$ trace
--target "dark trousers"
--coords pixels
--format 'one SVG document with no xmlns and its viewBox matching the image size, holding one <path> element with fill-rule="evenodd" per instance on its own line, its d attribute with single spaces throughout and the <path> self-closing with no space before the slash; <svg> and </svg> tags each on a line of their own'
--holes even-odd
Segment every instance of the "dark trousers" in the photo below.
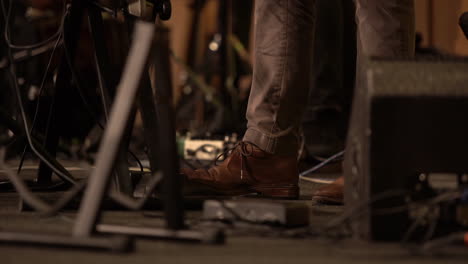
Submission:
<svg viewBox="0 0 468 264">
<path fill-rule="evenodd" d="M 315 54 L 314 43 L 314 37 L 320 38 L 320 34 L 315 34 L 315 26 L 318 10 L 317 0 L 257 0 L 255 10 L 255 26 L 254 67 L 253 82 L 247 112 L 248 127 L 243 140 L 253 143 L 265 151 L 282 155 L 296 155 L 299 146 L 301 122 L 308 102 L 310 88 L 314 86 L 314 75 L 317 67 L 313 60 L 320 60 L 321 54 Z M 391 57 L 398 56 L 411 56 L 414 52 L 414 5 L 413 0 L 356 0 L 356 11 L 358 61 L 367 56 Z M 337 47 L 342 53 L 347 47 Z"/>
<path fill-rule="evenodd" d="M 344 148 L 355 82 L 357 45 L 355 15 L 355 6 L 353 0 L 317 0 L 316 5 L 316 11 L 313 65 L 314 69 L 312 73 L 312 83 L 309 89 L 308 102 L 302 121 L 302 137 L 301 141 L 308 156 L 331 156 Z"/>
</svg>

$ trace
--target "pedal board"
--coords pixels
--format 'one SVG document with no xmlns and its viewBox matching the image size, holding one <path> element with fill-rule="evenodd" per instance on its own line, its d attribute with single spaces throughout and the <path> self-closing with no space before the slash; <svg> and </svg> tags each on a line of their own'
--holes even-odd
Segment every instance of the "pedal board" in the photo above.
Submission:
<svg viewBox="0 0 468 264">
<path fill-rule="evenodd" d="M 178 147 L 179 155 L 186 160 L 193 161 L 193 160 L 202 161 L 207 161 L 211 162 L 217 159 L 220 161 L 224 160 L 224 155 L 219 155 L 232 148 L 237 142 L 237 134 L 233 134 L 231 135 L 225 135 L 224 139 L 214 139 L 209 137 L 205 139 L 194 139 L 190 137 L 190 135 L 183 137 L 178 137 Z"/>
<path fill-rule="evenodd" d="M 208 200 L 204 202 L 203 213 L 204 219 L 211 220 L 240 221 L 244 221 L 261 224 L 269 224 L 290 227 L 305 226 L 309 224 L 309 216 L 310 212 L 308 206 L 302 203 L 282 201 L 271 201 L 251 199 L 240 199 L 238 200 L 227 200 L 223 201 L 219 200 Z"/>
</svg>

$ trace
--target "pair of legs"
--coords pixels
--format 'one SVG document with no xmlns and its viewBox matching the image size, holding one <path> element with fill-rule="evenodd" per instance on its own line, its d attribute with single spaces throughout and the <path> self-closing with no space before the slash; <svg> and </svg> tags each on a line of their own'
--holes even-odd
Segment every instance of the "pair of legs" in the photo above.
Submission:
<svg viewBox="0 0 468 264">
<path fill-rule="evenodd" d="M 248 126 L 244 140 L 252 143 L 268 153 L 282 155 L 296 155 L 298 148 L 298 140 L 300 125 L 307 102 L 309 90 L 312 85 L 314 68 L 313 57 L 321 54 L 313 54 L 314 37 L 320 38 L 320 35 L 315 35 L 315 23 L 317 2 L 326 0 L 257 0 L 255 11 L 256 16 L 255 27 L 255 59 L 253 81 L 247 112 Z M 414 50 L 414 5 L 413 0 L 356 0 L 356 20 L 358 31 L 358 60 L 364 56 L 391 57 L 413 56 Z M 352 50 L 346 51 L 346 46 L 344 52 L 353 52 Z"/>
<path fill-rule="evenodd" d="M 314 48 L 314 38 L 321 36 L 314 33 L 318 2 L 331 0 L 256 0 L 255 15 L 255 37 L 253 82 L 247 112 L 248 126 L 243 141 L 223 163 L 208 170 L 184 170 L 188 179 L 204 184 L 221 193 L 230 194 L 239 194 L 253 192 L 272 197 L 295 198 L 299 193 L 298 186 L 297 157 L 301 122 L 308 101 L 309 89 L 313 87 L 314 61 Z M 414 0 L 355 0 L 356 10 L 358 61 L 364 56 L 392 57 L 413 55 L 414 49 Z M 344 47 L 343 52 L 355 52 Z"/>
</svg>

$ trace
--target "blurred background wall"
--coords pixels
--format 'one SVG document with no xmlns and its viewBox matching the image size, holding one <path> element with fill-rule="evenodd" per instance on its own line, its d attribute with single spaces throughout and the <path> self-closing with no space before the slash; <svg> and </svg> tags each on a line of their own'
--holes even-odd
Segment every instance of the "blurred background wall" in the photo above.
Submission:
<svg viewBox="0 0 468 264">
<path fill-rule="evenodd" d="M 423 45 L 427 47 L 432 47 L 442 50 L 440 51 L 461 55 L 468 55 L 468 43 L 462 33 L 458 26 L 458 19 L 463 12 L 468 11 L 468 0 L 416 0 L 416 13 L 417 31 L 423 35 Z"/>
<path fill-rule="evenodd" d="M 468 44 L 461 31 L 458 26 L 458 18 L 463 12 L 468 11 L 468 0 L 415 0 L 416 8 L 416 23 L 417 31 L 422 35 L 423 39 L 422 45 L 425 47 L 432 47 L 446 53 L 468 56 Z M 172 0 L 175 11 L 172 18 L 168 23 L 172 30 L 172 46 L 176 54 L 182 58 L 186 59 L 193 16 L 192 7 L 194 0 Z M 201 35 L 199 48 L 202 49 L 197 54 L 203 54 L 203 48 L 207 45 L 208 37 L 217 31 L 217 14 L 218 0 L 207 0 L 201 14 L 200 29 L 199 34 Z M 180 89 L 177 88 L 182 70 L 180 65 L 173 64 L 174 87 L 176 100 L 180 97 Z M 253 4 L 255 0 L 239 0 L 242 1 L 247 1 Z"/>
</svg>

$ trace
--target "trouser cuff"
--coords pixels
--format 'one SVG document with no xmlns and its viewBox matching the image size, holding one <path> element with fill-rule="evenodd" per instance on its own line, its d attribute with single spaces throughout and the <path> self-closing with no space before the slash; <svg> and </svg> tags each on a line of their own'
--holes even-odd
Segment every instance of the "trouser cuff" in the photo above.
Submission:
<svg viewBox="0 0 468 264">
<path fill-rule="evenodd" d="M 272 137 L 252 128 L 248 128 L 244 136 L 243 141 L 252 143 L 258 147 L 262 150 L 268 153 L 273 154 L 288 156 L 297 155 L 299 146 L 298 139 L 295 135 L 291 134 L 279 137 Z"/>
</svg>

